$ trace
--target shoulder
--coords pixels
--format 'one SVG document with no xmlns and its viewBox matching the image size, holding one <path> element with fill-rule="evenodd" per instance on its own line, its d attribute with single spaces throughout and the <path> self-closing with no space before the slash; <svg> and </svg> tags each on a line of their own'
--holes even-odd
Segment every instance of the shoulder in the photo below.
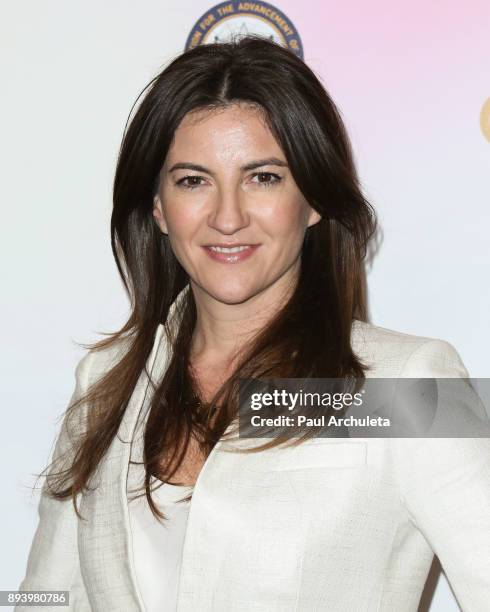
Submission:
<svg viewBox="0 0 490 612">
<path fill-rule="evenodd" d="M 382 327 L 366 322 L 355 320 L 352 331 L 352 346 L 355 353 L 362 361 L 370 366 L 371 370 L 368 376 L 389 377 L 394 376 L 415 377 L 469 377 L 468 372 L 456 348 L 449 342 L 443 339 L 410 334 Z"/>
<path fill-rule="evenodd" d="M 94 383 L 104 375 L 122 359 L 129 349 L 131 341 L 127 338 L 123 338 L 114 342 L 110 345 L 101 349 L 91 349 L 79 360 L 76 366 L 75 376 L 78 384 L 85 388 L 85 389 Z"/>
</svg>

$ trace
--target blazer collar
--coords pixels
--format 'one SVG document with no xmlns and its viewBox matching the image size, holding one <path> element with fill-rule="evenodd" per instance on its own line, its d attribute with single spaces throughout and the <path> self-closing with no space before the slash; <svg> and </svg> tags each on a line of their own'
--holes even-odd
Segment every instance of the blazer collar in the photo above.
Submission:
<svg viewBox="0 0 490 612">
<path fill-rule="evenodd" d="M 165 327 L 171 333 L 178 318 L 177 306 L 185 294 L 187 287 L 181 291 L 170 308 L 167 326 L 160 324 L 156 331 L 153 346 L 145 367 L 141 373 L 125 411 L 119 430 L 94 476 L 94 487 L 81 498 L 80 509 L 83 517 L 89 520 L 79 523 L 78 542 L 84 581 L 91 586 L 89 597 L 92 608 L 98 612 L 143 612 L 145 607 L 138 585 L 133 561 L 132 538 L 128 501 L 129 461 L 143 463 L 143 446 L 144 426 L 150 405 L 153 387 L 159 382 L 170 360 L 172 351 Z M 219 440 L 206 460 L 196 482 L 195 491 L 209 463 L 213 460 L 218 447 L 226 445 L 226 440 Z M 228 435 L 236 424 L 235 419 L 224 433 Z M 190 573 L 194 569 L 189 565 L 187 569 Z M 181 568 L 185 579 L 185 568 Z M 189 545 L 193 545 L 189 537 Z"/>
<path fill-rule="evenodd" d="M 142 462 L 143 452 L 142 439 L 138 437 L 133 440 L 138 420 L 146 415 L 150 402 L 152 386 L 149 382 L 157 383 L 164 371 L 171 355 L 171 347 L 165 332 L 164 324 L 157 327 L 151 352 L 134 388 L 118 431 L 93 478 L 95 487 L 81 497 L 80 512 L 88 520 L 80 522 L 78 542 L 81 558 L 87 560 L 82 566 L 86 582 L 92 586 L 89 596 L 94 610 L 140 612 L 146 609 L 137 584 L 133 562 L 132 543 L 127 492 L 127 482 L 129 470 L 129 460 Z M 184 295 L 184 289 L 170 307 L 169 322 L 174 322 L 173 315 L 179 298 Z"/>
</svg>

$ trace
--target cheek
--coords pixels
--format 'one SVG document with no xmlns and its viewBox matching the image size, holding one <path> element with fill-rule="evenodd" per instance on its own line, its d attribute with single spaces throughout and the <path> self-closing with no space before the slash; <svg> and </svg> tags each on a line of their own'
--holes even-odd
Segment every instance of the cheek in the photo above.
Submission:
<svg viewBox="0 0 490 612">
<path fill-rule="evenodd" d="M 307 225 L 307 214 L 305 204 L 297 197 L 283 197 L 272 205 L 262 210 L 264 221 L 265 219 L 272 235 L 279 237 L 283 236 L 292 239 L 297 236 L 300 241 L 306 229 Z"/>
<path fill-rule="evenodd" d="M 165 217 L 168 227 L 169 235 L 174 241 L 186 239 L 194 233 L 200 222 L 199 212 L 197 207 L 192 207 L 182 202 L 175 201 L 168 205 L 165 210 Z"/>
</svg>

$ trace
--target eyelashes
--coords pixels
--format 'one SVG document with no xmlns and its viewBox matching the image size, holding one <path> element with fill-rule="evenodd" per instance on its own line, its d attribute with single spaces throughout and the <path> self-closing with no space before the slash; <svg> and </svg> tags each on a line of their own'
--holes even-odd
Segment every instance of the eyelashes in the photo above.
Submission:
<svg viewBox="0 0 490 612">
<path fill-rule="evenodd" d="M 199 176 L 194 175 L 190 175 L 182 178 L 178 180 L 175 184 L 180 187 L 191 190 L 196 188 L 200 186 L 200 183 L 192 183 L 192 181 L 197 180 L 201 180 L 204 178 Z M 188 184 L 184 181 L 189 181 L 187 180 L 191 181 L 191 184 Z"/>
<path fill-rule="evenodd" d="M 252 175 L 252 178 L 258 178 L 262 179 L 266 178 L 267 180 L 263 180 L 251 181 L 253 182 L 261 187 L 267 188 L 278 184 L 282 181 L 282 177 L 277 174 L 269 172 L 260 172 Z M 184 189 L 191 190 L 195 189 L 203 184 L 201 181 L 205 180 L 204 177 L 197 175 L 187 175 L 176 181 L 176 185 Z"/>
</svg>

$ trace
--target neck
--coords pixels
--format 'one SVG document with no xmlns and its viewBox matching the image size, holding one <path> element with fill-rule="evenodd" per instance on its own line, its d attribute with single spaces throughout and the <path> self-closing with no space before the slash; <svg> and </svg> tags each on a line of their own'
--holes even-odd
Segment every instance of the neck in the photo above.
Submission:
<svg viewBox="0 0 490 612">
<path fill-rule="evenodd" d="M 218 364 L 230 364 L 244 346 L 258 334 L 282 307 L 290 296 L 294 287 L 289 278 L 282 282 L 278 282 L 259 293 L 254 295 L 242 302 L 229 304 L 218 299 L 191 282 L 197 309 L 197 319 L 191 347 L 191 361 L 196 362 L 204 362 Z"/>
</svg>

